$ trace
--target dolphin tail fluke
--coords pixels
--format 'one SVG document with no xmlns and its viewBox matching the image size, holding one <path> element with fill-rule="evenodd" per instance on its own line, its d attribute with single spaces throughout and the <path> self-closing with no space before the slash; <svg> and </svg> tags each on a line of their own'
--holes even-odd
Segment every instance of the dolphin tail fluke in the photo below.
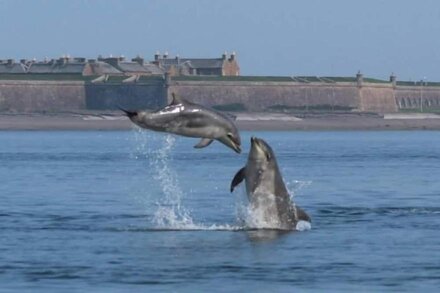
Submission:
<svg viewBox="0 0 440 293">
<path fill-rule="evenodd" d="M 310 216 L 303 210 L 297 206 L 295 207 L 296 209 L 296 214 L 297 220 L 299 220 L 306 221 L 310 223 L 312 222 Z"/>
<path fill-rule="evenodd" d="M 125 109 L 119 105 L 117 105 L 117 108 L 124 112 L 127 116 L 128 117 L 130 118 L 137 115 L 137 112 L 135 111 L 130 111 Z"/>
<path fill-rule="evenodd" d="M 196 145 L 195 144 L 194 148 L 202 148 L 206 147 L 212 143 L 213 141 L 212 139 L 206 138 L 202 138 L 200 142 Z"/>
<path fill-rule="evenodd" d="M 234 188 L 238 185 L 244 180 L 245 176 L 245 167 L 243 167 L 237 172 L 233 179 L 231 183 L 230 190 L 230 192 L 233 192 Z"/>
</svg>

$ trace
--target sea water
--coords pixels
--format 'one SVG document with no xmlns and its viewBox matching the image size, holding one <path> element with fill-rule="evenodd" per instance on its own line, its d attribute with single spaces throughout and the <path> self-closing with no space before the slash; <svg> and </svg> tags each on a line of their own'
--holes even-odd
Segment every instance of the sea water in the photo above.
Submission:
<svg viewBox="0 0 440 293">
<path fill-rule="evenodd" d="M 130 131 L 70 131 L 0 132 L 0 291 L 40 292 L 212 292 L 395 291 L 436 292 L 440 286 L 440 132 L 417 131 L 403 132 L 242 132 L 243 154 L 239 155 L 217 142 L 204 149 L 193 149 L 198 140 L 134 129 Z M 295 202 L 311 216 L 312 224 L 298 227 L 300 231 L 286 233 L 251 228 L 244 183 L 231 194 L 228 189 L 233 176 L 246 163 L 250 135 L 264 138 L 274 149 L 285 181 Z"/>
</svg>

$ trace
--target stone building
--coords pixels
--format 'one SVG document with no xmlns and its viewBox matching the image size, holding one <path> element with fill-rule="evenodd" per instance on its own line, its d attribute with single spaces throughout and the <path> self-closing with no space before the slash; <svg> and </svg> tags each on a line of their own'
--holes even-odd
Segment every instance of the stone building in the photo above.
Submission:
<svg viewBox="0 0 440 293">
<path fill-rule="evenodd" d="M 28 60 L 21 60 L 20 63 L 16 63 L 14 59 L 9 59 L 5 60 L 0 60 L 0 74 L 22 74 L 26 73 L 28 65 L 26 64 Z"/>
<path fill-rule="evenodd" d="M 173 76 L 182 75 L 189 76 L 193 75 L 214 76 L 240 76 L 240 69 L 234 52 L 228 57 L 226 52 L 219 58 L 180 58 L 178 55 L 174 58 L 169 58 L 167 53 L 161 56 L 157 52 L 154 57 L 154 61 L 152 63 L 158 66 Z"/>
<path fill-rule="evenodd" d="M 27 71 L 27 73 L 32 74 L 75 74 L 82 75 L 83 70 L 86 63 L 86 58 L 72 58 L 63 56 L 62 58 L 48 60 L 31 62 Z"/>
<path fill-rule="evenodd" d="M 130 61 L 125 60 L 125 58 L 121 56 L 122 57 L 106 57 L 108 58 L 99 57 L 98 60 L 107 63 L 121 72 L 125 75 L 130 76 L 136 75 L 139 76 L 162 75 L 165 72 L 156 65 L 145 62 L 143 58 L 139 57 L 134 58 Z"/>
<path fill-rule="evenodd" d="M 89 59 L 87 63 L 86 63 L 82 73 L 83 76 L 97 76 L 108 75 L 119 76 L 124 74 L 120 71 L 109 64 L 102 61 L 99 61 L 95 59 Z"/>
</svg>

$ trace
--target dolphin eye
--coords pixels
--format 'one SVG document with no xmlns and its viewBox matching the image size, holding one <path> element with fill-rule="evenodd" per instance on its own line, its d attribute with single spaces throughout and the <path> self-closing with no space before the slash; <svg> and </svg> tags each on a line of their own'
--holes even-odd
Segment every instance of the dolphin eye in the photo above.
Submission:
<svg viewBox="0 0 440 293">
<path fill-rule="evenodd" d="M 266 158 L 268 161 L 272 158 L 271 157 L 270 153 L 266 152 Z"/>
</svg>

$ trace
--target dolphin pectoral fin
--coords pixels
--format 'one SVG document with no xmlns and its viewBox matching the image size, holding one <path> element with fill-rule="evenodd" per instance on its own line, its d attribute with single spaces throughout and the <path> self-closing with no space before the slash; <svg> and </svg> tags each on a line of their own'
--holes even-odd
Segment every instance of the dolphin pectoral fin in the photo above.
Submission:
<svg viewBox="0 0 440 293">
<path fill-rule="evenodd" d="M 306 221 L 310 223 L 312 222 L 310 217 L 309 216 L 305 211 L 298 207 L 296 207 L 296 215 L 298 220 Z"/>
<path fill-rule="evenodd" d="M 203 148 L 209 145 L 213 142 L 213 140 L 208 138 L 202 138 L 200 142 L 196 145 L 195 144 L 194 148 Z"/>
<path fill-rule="evenodd" d="M 234 188 L 238 185 L 244 180 L 245 176 L 245 167 L 243 167 L 237 172 L 233 179 L 231 183 L 230 190 L 230 192 L 233 192 Z"/>
</svg>

